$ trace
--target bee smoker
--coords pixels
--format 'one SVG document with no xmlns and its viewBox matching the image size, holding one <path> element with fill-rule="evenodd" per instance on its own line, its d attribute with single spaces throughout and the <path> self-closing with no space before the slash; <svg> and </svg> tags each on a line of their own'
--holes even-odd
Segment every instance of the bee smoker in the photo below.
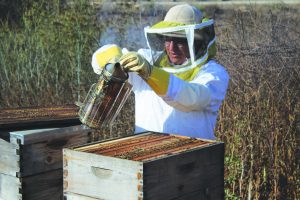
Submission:
<svg viewBox="0 0 300 200">
<path fill-rule="evenodd" d="M 120 111 L 127 99 L 132 89 L 132 85 L 127 82 L 128 78 L 128 74 L 119 63 L 110 63 L 105 66 L 100 75 L 98 82 L 93 84 L 90 89 L 79 111 L 79 118 L 81 122 L 91 128 L 99 129 L 107 125 L 111 126 L 111 125 Z"/>
</svg>

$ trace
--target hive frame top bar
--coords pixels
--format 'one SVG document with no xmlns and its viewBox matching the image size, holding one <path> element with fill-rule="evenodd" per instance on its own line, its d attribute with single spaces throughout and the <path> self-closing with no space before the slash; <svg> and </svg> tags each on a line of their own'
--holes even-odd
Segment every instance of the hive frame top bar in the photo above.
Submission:
<svg viewBox="0 0 300 200">
<path fill-rule="evenodd" d="M 0 109 L 0 131 L 3 132 L 23 130 L 33 129 L 50 128 L 66 127 L 67 126 L 79 125 L 80 123 L 79 119 L 77 114 L 78 110 L 77 106 L 73 105 L 63 105 L 61 106 L 35 107 L 26 107 L 14 108 Z"/>
<path fill-rule="evenodd" d="M 220 143 L 212 140 L 199 139 L 176 135 L 172 134 L 168 134 L 151 132 L 146 132 L 141 134 L 136 135 L 122 138 L 104 141 L 94 143 L 75 147 L 72 148 L 73 150 L 78 151 L 106 156 L 136 161 L 145 162 L 176 154 L 190 151 L 196 149 L 205 147 Z"/>
</svg>

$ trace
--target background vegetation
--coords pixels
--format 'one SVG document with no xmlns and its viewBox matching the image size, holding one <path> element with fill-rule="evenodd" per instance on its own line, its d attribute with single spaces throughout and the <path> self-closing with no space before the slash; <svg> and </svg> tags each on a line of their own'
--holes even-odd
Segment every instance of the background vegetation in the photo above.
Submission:
<svg viewBox="0 0 300 200">
<path fill-rule="evenodd" d="M 225 187 L 226 199 L 300 199 L 300 124 L 299 120 L 300 106 L 300 59 L 299 50 L 300 24 L 299 7 L 281 4 L 262 6 L 251 4 L 248 5 L 229 7 L 206 6 L 206 15 L 216 18 L 216 31 L 218 38 L 218 59 L 227 69 L 231 77 L 230 85 L 226 99 L 221 108 L 216 132 L 219 140 L 224 141 L 226 145 L 225 172 Z M 40 0 L 31 2 L 23 6 L 16 16 L 7 20 L 8 14 L 3 16 L 0 28 L 0 108 L 21 106 L 40 105 L 67 104 L 82 99 L 90 85 L 98 77 L 93 73 L 90 63 L 92 53 L 101 45 L 112 42 L 132 50 L 146 46 L 141 28 L 162 18 L 168 7 L 153 3 L 145 5 L 134 3 L 103 3 L 96 6 L 85 0 L 79 0 L 67 5 L 58 0 L 44 1 Z"/>
</svg>

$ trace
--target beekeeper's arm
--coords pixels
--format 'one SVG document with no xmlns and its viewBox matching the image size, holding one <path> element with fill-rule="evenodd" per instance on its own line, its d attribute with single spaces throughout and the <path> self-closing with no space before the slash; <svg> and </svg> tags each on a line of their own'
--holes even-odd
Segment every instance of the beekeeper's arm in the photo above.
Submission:
<svg viewBox="0 0 300 200">
<path fill-rule="evenodd" d="M 186 112 L 203 110 L 205 109 L 214 112 L 218 110 L 219 104 L 225 97 L 228 81 L 228 76 L 226 71 L 221 69 L 215 70 L 208 70 L 201 75 L 201 76 L 206 79 L 204 84 L 202 78 L 197 78 L 192 82 L 187 82 L 178 78 L 172 74 L 168 73 L 161 69 L 150 65 L 146 59 L 140 54 L 134 52 L 130 52 L 123 55 L 120 59 L 120 64 L 131 71 L 135 71 L 148 83 L 150 87 L 170 105 L 179 110 Z"/>
</svg>

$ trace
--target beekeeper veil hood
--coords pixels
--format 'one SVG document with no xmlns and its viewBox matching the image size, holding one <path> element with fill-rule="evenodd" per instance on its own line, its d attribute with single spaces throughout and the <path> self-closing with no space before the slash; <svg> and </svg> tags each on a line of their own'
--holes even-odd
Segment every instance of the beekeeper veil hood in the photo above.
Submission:
<svg viewBox="0 0 300 200">
<path fill-rule="evenodd" d="M 162 66 L 165 71 L 172 73 L 181 73 L 194 68 L 204 63 L 211 57 L 215 56 L 215 40 L 216 40 L 213 26 L 214 22 L 212 19 L 208 19 L 204 17 L 201 11 L 195 7 L 187 4 L 183 4 L 181 5 L 177 5 L 171 8 L 167 13 L 164 20 L 150 27 L 145 27 L 144 30 L 148 45 L 151 50 L 153 64 L 158 59 L 157 55 L 162 55 L 165 50 L 165 44 L 166 38 L 179 38 L 184 41 L 188 44 L 189 53 L 189 57 L 182 65 L 177 65 L 170 63 L 172 67 L 168 66 Z"/>
</svg>

